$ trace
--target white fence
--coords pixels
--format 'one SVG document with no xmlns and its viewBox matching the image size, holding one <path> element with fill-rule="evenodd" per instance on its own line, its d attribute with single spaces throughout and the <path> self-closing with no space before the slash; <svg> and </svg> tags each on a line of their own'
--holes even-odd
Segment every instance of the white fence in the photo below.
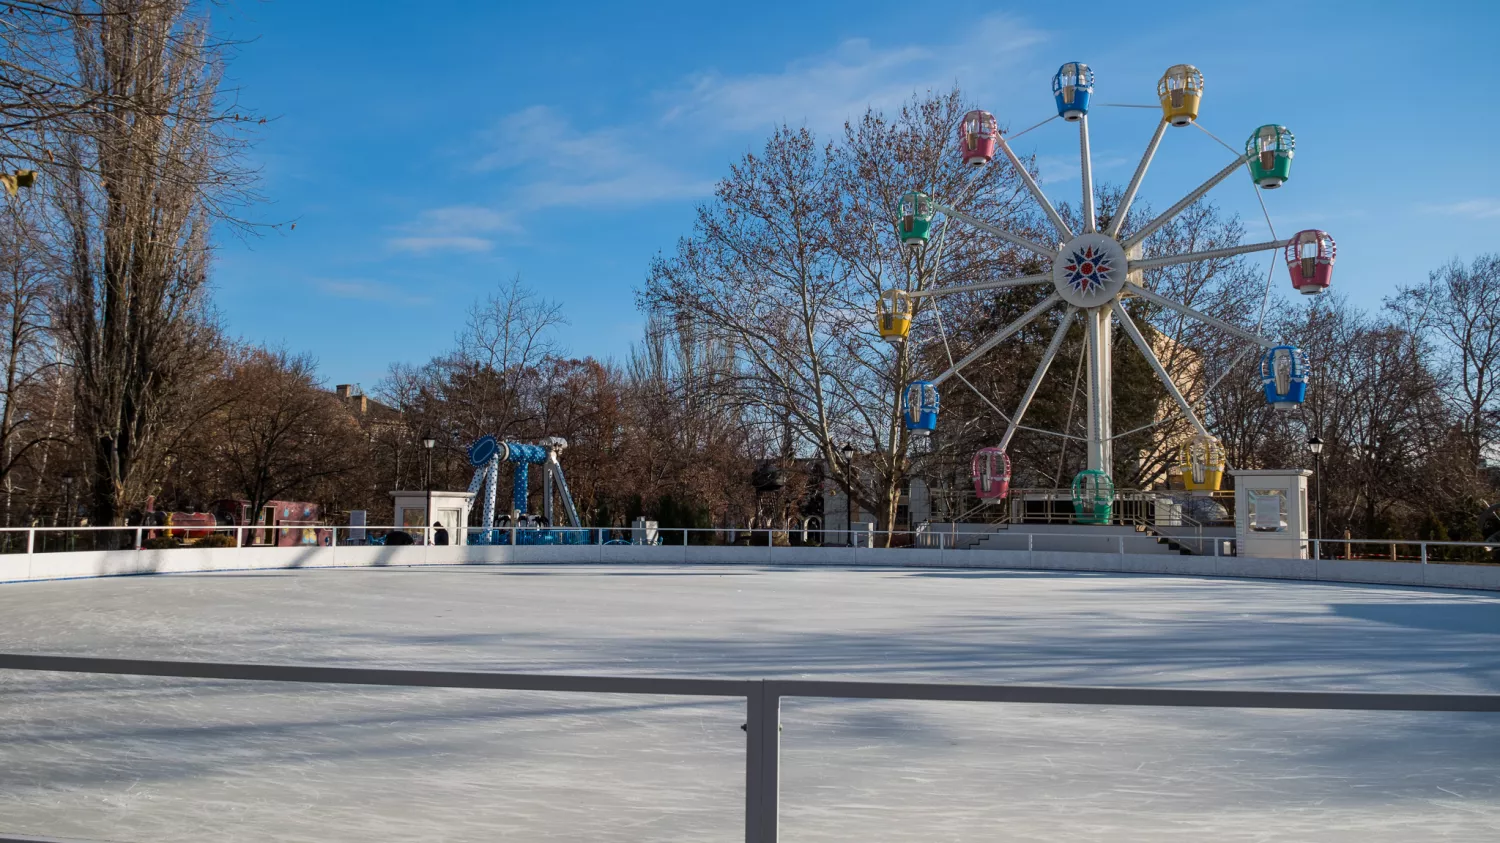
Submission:
<svg viewBox="0 0 1500 843">
<path fill-rule="evenodd" d="M 787 547 L 770 544 L 730 545 L 645 545 L 617 544 L 377 546 L 335 543 L 295 547 L 192 547 L 162 550 L 98 550 L 0 554 L 0 583 L 108 576 L 244 570 L 478 564 L 595 563 L 704 564 L 794 566 L 839 566 L 1050 570 L 1348 582 L 1500 590 L 1500 565 L 1396 562 L 1355 559 L 1270 559 L 1224 556 L 1187 556 L 1158 553 L 1132 553 L 1123 542 L 1114 553 L 1055 550 L 956 550 L 938 547 Z"/>
</svg>

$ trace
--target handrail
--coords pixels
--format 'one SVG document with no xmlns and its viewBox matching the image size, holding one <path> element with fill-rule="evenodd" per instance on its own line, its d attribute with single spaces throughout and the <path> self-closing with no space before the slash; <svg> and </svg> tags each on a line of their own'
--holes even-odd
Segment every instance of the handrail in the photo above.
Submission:
<svg viewBox="0 0 1500 843">
<path fill-rule="evenodd" d="M 1428 712 L 1500 712 L 1500 694 L 1421 694 L 1300 691 L 1221 690 L 1005 684 L 896 683 L 832 680 L 749 680 L 535 674 L 117 659 L 36 654 L 0 654 L 0 670 L 13 670 L 327 684 L 685 696 L 743 696 L 746 700 L 746 843 L 777 843 L 779 818 L 780 701 L 786 697 L 1073 705 Z M 34 838 L 0 836 L 0 843 L 47 843 Z"/>
</svg>

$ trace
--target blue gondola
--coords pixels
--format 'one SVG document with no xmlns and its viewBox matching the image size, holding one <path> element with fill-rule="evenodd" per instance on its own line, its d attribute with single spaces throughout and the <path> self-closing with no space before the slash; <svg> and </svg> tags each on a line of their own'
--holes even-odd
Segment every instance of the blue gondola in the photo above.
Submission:
<svg viewBox="0 0 1500 843">
<path fill-rule="evenodd" d="M 1079 62 L 1071 62 L 1062 65 L 1053 80 L 1053 90 L 1059 115 L 1066 121 L 1075 122 L 1087 114 L 1090 96 L 1094 86 L 1094 74 L 1086 64 Z"/>
<path fill-rule="evenodd" d="M 1261 373 L 1265 395 L 1271 406 L 1280 409 L 1293 409 L 1304 403 L 1307 387 L 1308 367 L 1305 353 L 1298 347 L 1287 345 L 1280 345 L 1268 350 L 1262 360 Z"/>
<path fill-rule="evenodd" d="M 936 428 L 939 406 L 938 390 L 935 383 L 927 381 L 914 381 L 905 390 L 903 404 L 906 429 L 914 436 L 927 436 Z"/>
</svg>

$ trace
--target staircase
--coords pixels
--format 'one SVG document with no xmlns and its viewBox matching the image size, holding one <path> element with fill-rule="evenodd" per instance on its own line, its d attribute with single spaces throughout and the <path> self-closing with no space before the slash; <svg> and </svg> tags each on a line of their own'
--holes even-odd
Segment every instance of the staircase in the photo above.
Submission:
<svg viewBox="0 0 1500 843">
<path fill-rule="evenodd" d="M 980 550 L 1018 550 L 1102 553 L 1120 553 L 1123 544 L 1124 552 L 1130 554 L 1193 555 L 1193 551 L 1177 540 L 1145 525 L 1022 524 L 978 536 L 970 547 Z"/>
</svg>

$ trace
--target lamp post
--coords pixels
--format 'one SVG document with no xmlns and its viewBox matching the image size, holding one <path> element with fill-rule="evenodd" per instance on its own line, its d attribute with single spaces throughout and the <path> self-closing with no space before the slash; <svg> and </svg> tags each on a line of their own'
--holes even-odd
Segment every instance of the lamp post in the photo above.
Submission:
<svg viewBox="0 0 1500 843">
<path fill-rule="evenodd" d="M 433 455 L 436 441 L 431 433 L 424 433 L 422 440 L 422 444 L 427 454 L 427 465 L 425 482 L 424 486 L 426 495 L 424 514 L 424 544 L 432 544 L 432 528 L 428 522 L 435 523 L 432 516 L 432 493 Z"/>
<path fill-rule="evenodd" d="M 855 451 L 851 443 L 846 443 L 840 450 L 843 457 L 846 476 L 846 485 L 852 490 L 854 481 L 852 461 Z M 847 546 L 853 547 L 854 537 L 852 517 L 852 492 L 846 490 L 846 529 L 848 537 Z"/>
<path fill-rule="evenodd" d="M 1325 443 L 1320 437 L 1314 435 L 1307 441 L 1307 447 L 1314 457 L 1315 463 L 1315 475 L 1316 485 L 1315 489 L 1316 529 L 1315 537 L 1318 549 L 1318 557 L 1321 557 L 1321 542 L 1323 531 L 1323 508 L 1321 496 L 1322 476 L 1321 454 Z"/>
<path fill-rule="evenodd" d="M 66 520 L 64 524 L 68 527 L 72 527 L 73 518 L 72 497 L 72 486 L 74 477 L 70 472 L 66 472 L 61 476 L 64 492 L 63 509 Z M 70 530 L 64 537 L 65 544 L 71 549 L 72 534 Z"/>
</svg>

